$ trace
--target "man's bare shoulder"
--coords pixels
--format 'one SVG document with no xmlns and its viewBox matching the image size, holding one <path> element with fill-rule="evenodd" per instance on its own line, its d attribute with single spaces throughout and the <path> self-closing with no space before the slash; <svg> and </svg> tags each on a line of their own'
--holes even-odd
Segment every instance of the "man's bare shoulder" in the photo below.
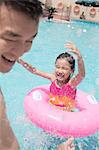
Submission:
<svg viewBox="0 0 99 150">
<path fill-rule="evenodd" d="M 18 142 L 15 136 L 11 127 L 10 126 L 9 121 L 7 117 L 6 111 L 5 107 L 6 109 L 4 99 L 1 89 L 0 91 L 0 141 L 2 141 L 0 144 L 0 150 L 18 150 L 20 149 L 19 146 Z"/>
<path fill-rule="evenodd" d="M 0 104 L 4 104 L 4 97 L 2 92 L 0 88 Z"/>
<path fill-rule="evenodd" d="M 5 109 L 5 104 L 3 95 L 1 89 L 0 90 L 0 115 L 1 117 L 2 113 Z"/>
</svg>

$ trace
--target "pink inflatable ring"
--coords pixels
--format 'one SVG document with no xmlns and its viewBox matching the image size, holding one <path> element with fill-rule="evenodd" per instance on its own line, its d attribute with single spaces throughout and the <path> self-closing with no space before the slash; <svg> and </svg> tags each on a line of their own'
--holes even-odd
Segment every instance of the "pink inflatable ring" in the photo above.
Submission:
<svg viewBox="0 0 99 150">
<path fill-rule="evenodd" d="M 83 137 L 88 136 L 95 133 L 95 132 L 99 130 L 99 103 L 96 102 L 94 98 L 90 97 L 92 96 L 80 90 L 77 90 L 76 98 L 77 102 L 77 106 L 79 109 L 79 111 L 77 112 L 66 112 L 62 110 L 57 109 L 51 106 L 48 102 L 49 98 L 47 92 L 45 91 L 49 90 L 49 85 L 45 85 L 47 86 L 42 86 L 35 88 L 30 92 L 29 92 L 25 98 L 24 105 L 25 110 L 27 115 L 28 115 L 29 119 L 39 127 L 43 128 L 45 131 L 50 132 L 57 135 L 65 137 L 71 136 L 76 137 Z"/>
</svg>

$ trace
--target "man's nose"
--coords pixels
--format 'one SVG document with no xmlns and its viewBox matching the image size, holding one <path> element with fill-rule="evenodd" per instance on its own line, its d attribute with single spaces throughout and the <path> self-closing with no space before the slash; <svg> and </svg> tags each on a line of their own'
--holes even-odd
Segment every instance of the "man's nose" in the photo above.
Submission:
<svg viewBox="0 0 99 150">
<path fill-rule="evenodd" d="M 12 53 L 17 57 L 19 57 L 23 55 L 25 51 L 25 47 L 24 44 L 16 44 L 18 45 L 14 45 L 16 46 L 12 48 Z"/>
</svg>

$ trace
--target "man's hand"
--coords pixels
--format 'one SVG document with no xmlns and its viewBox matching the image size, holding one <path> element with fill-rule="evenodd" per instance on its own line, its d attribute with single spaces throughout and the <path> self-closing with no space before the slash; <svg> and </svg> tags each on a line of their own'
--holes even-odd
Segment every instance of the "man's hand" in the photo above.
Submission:
<svg viewBox="0 0 99 150">
<path fill-rule="evenodd" d="M 74 138 L 69 138 L 67 141 L 59 145 L 56 150 L 75 150 L 75 146 L 73 142 Z"/>
</svg>

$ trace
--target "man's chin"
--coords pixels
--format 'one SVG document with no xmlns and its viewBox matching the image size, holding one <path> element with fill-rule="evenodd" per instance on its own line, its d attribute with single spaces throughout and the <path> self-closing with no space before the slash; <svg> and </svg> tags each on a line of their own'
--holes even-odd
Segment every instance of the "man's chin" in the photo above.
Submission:
<svg viewBox="0 0 99 150">
<path fill-rule="evenodd" d="M 2 70 L 0 67 L 0 72 L 3 73 L 7 73 L 11 71 L 12 69 L 12 67 L 5 69 L 3 68 Z"/>
</svg>

